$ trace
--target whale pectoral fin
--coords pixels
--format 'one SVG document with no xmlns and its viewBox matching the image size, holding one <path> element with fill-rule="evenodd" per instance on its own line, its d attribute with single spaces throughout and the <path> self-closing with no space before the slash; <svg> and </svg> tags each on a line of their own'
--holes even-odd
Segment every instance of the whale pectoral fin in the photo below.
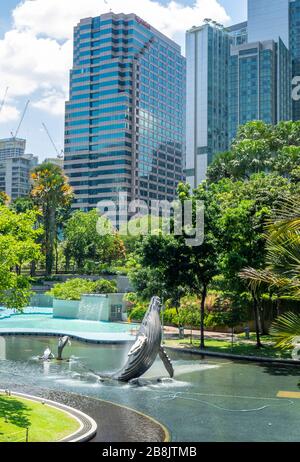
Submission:
<svg viewBox="0 0 300 462">
<path fill-rule="evenodd" d="M 163 363 L 171 378 L 173 378 L 174 374 L 174 369 L 171 360 L 165 351 L 162 346 L 161 346 L 159 350 L 159 355 Z"/>
<path fill-rule="evenodd" d="M 147 337 L 144 335 L 142 335 L 138 337 L 135 343 L 130 350 L 128 354 L 128 356 L 131 356 L 139 351 L 140 351 L 147 341 Z"/>
</svg>

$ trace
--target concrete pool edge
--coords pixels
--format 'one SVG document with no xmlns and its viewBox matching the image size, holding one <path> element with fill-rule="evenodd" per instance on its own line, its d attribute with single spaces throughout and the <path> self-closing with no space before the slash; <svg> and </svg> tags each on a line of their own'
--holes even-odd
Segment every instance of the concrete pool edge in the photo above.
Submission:
<svg viewBox="0 0 300 462">
<path fill-rule="evenodd" d="M 16 330 L 12 328 L 13 329 L 8 329 L 0 328 L 0 336 L 7 337 L 17 336 L 21 336 L 50 337 L 55 337 L 55 338 L 67 335 L 73 340 L 75 340 L 86 343 L 95 344 L 117 345 L 128 344 L 134 342 L 135 338 L 134 336 L 130 336 L 126 334 L 117 334 L 120 336 L 125 338 L 106 338 L 104 333 L 93 335 L 93 333 L 77 333 L 70 331 L 66 330 L 58 331 L 52 331 L 48 330 L 42 331 L 34 329 L 29 329 L 25 330 L 21 329 Z M 107 334 L 108 336 L 112 334 Z"/>
<path fill-rule="evenodd" d="M 174 347 L 164 345 L 164 348 L 178 352 L 188 354 L 188 353 L 197 355 L 202 356 L 207 356 L 219 358 L 229 359 L 233 359 L 239 361 L 251 362 L 264 363 L 269 363 L 286 365 L 293 366 L 300 366 L 300 360 L 285 359 L 264 357 L 248 356 L 237 355 L 226 353 L 213 352 L 211 351 L 196 349 L 190 349 Z"/>
<path fill-rule="evenodd" d="M 128 406 L 112 401 L 103 399 L 77 392 L 57 390 L 41 387 L 35 387 L 25 395 L 24 386 L 20 384 L 11 384 L 11 390 L 19 390 L 11 393 L 28 396 L 29 393 L 34 392 L 36 398 L 72 408 L 79 412 L 89 416 L 95 422 L 98 427 L 98 431 L 86 442 L 93 443 L 134 442 L 167 443 L 171 441 L 171 433 L 165 425 L 155 418 L 147 414 Z M 119 424 L 124 418 L 131 422 L 134 420 L 137 427 L 135 432 L 130 430 L 129 424 L 129 439 L 125 426 Z M 78 407 L 74 408 L 74 401 L 79 398 Z"/>
<path fill-rule="evenodd" d="M 65 442 L 78 443 L 87 442 L 94 438 L 97 432 L 98 426 L 94 419 L 93 419 L 88 415 L 79 410 L 58 402 L 33 395 L 28 394 L 14 391 L 10 391 L 10 396 L 18 397 L 26 399 L 30 401 L 38 402 L 47 404 L 52 407 L 63 412 L 71 417 L 79 423 L 79 429 L 67 436 L 60 440 L 53 442 Z M 0 389 L 0 394 L 5 394 L 6 390 Z"/>
</svg>

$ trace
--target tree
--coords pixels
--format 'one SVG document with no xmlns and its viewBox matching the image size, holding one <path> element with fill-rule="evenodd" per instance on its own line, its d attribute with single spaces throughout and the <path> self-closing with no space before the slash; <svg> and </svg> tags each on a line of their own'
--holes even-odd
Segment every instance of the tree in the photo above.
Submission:
<svg viewBox="0 0 300 462">
<path fill-rule="evenodd" d="M 181 184 L 178 189 L 178 195 L 182 205 L 187 201 L 191 201 L 193 209 L 193 219 L 191 225 L 195 227 L 197 201 L 205 201 L 205 237 L 202 245 L 194 246 L 189 245 L 185 238 L 189 237 L 183 227 L 181 235 L 176 235 L 173 231 L 170 236 L 163 233 L 148 236 L 142 240 L 139 250 L 140 263 L 142 267 L 149 268 L 161 277 L 165 287 L 165 291 L 172 300 L 174 305 L 178 308 L 180 299 L 185 293 L 197 295 L 201 301 L 200 304 L 200 314 L 201 348 L 205 348 L 204 333 L 205 303 L 209 286 L 213 278 L 218 273 L 218 262 L 217 241 L 215 237 L 214 220 L 216 212 L 214 203 L 206 190 L 205 185 L 201 186 L 191 194 L 189 186 Z"/>
<path fill-rule="evenodd" d="M 19 197 L 11 203 L 10 208 L 18 213 L 24 213 L 30 210 L 32 210 L 37 207 L 36 206 L 31 198 L 32 197 Z"/>
<path fill-rule="evenodd" d="M 0 192 L 0 206 L 7 205 L 9 203 L 10 199 L 9 197 L 5 192 L 1 191 Z"/>
<path fill-rule="evenodd" d="M 249 179 L 252 174 L 263 172 L 268 173 L 277 173 L 286 177 L 292 178 L 299 167 L 300 149 L 300 122 L 281 122 L 275 126 L 267 124 L 261 121 L 254 121 L 241 126 L 229 152 L 217 155 L 208 170 L 208 182 L 217 182 L 225 178 L 229 178 L 236 180 Z M 300 173 L 296 174 L 296 181 L 299 181 Z"/>
<path fill-rule="evenodd" d="M 19 214 L 4 206 L 0 206 L 0 303 L 10 308 L 21 309 L 28 304 L 30 293 L 30 279 L 21 274 L 21 270 L 22 266 L 30 263 L 33 259 L 38 261 L 42 259 L 41 246 L 37 242 L 42 232 L 42 228 L 36 229 L 37 212 L 33 211 L 29 211 Z"/>
<path fill-rule="evenodd" d="M 292 299 L 300 300 L 300 237 L 299 233 L 300 229 L 300 210 L 297 199 L 293 197 L 283 202 L 281 207 L 275 214 L 272 222 L 268 224 L 267 230 L 266 259 L 266 265 L 262 270 L 255 267 L 247 267 L 240 272 L 240 278 L 248 281 L 250 286 L 253 291 L 257 291 L 260 287 L 265 285 L 276 290 L 279 296 Z M 287 345 L 291 338 L 293 327 L 295 336 L 299 334 L 299 319 L 292 314 L 288 314 L 277 321 L 273 326 L 272 330 L 279 340 L 279 345 Z"/>
<path fill-rule="evenodd" d="M 67 222 L 64 230 L 65 240 L 65 254 L 68 261 L 72 258 L 75 260 L 77 269 L 82 270 L 85 264 L 89 261 L 96 265 L 102 263 L 111 264 L 114 260 L 125 259 L 125 251 L 123 243 L 118 234 L 112 230 L 108 229 L 109 233 L 103 235 L 98 233 L 99 226 L 109 226 L 105 218 L 100 217 L 96 209 L 87 212 L 79 211 L 75 212 Z"/>
<path fill-rule="evenodd" d="M 39 206 L 42 212 L 42 219 L 45 233 L 44 238 L 44 249 L 46 257 L 46 274 L 51 275 L 52 273 L 54 260 L 54 245 L 56 237 L 57 227 L 57 211 L 59 207 L 68 207 L 70 204 L 73 197 L 72 188 L 69 186 L 67 178 L 60 167 L 51 163 L 44 163 L 37 167 L 36 167 L 31 175 L 33 183 L 33 187 L 31 192 L 31 196 L 36 204 Z"/>
<path fill-rule="evenodd" d="M 256 322 L 257 346 L 261 346 L 260 333 L 266 331 L 264 320 L 265 314 L 261 291 L 253 291 L 240 279 L 239 274 L 242 269 L 248 266 L 264 269 L 266 262 L 265 222 L 272 216 L 272 210 L 281 203 L 283 197 L 291 197 L 299 191 L 299 186 L 291 183 L 286 179 L 274 174 L 261 173 L 253 176 L 247 181 L 237 181 L 225 179 L 215 184 L 213 183 L 208 186 L 214 199 L 219 205 L 220 214 L 215 225 L 216 233 L 219 244 L 219 262 L 220 274 L 218 278 L 218 288 L 225 292 L 235 306 L 237 297 L 243 300 L 245 305 L 252 301 L 254 318 Z M 268 296 L 269 292 L 267 288 L 263 288 Z"/>
</svg>

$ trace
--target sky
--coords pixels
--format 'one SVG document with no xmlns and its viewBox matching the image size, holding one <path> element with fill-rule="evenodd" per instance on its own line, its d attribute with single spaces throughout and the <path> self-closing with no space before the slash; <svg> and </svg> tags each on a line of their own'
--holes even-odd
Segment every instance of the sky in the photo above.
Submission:
<svg viewBox="0 0 300 462">
<path fill-rule="evenodd" d="M 0 115 L 0 138 L 10 137 L 15 132 L 27 101 L 31 100 L 18 136 L 27 139 L 27 152 L 35 154 L 42 160 L 46 157 L 55 157 L 56 153 L 42 126 L 45 122 L 59 151 L 63 150 L 64 120 L 64 103 L 68 98 L 68 82 L 69 70 L 72 65 L 72 41 L 73 27 L 81 18 L 100 15 L 110 8 L 115 12 L 134 12 L 181 45 L 184 53 L 184 41 L 185 31 L 194 25 L 201 25 L 204 18 L 211 18 L 225 25 L 246 21 L 247 13 L 247 0 L 125 0 L 63 0 L 0 0 L 0 101 L 2 101 L 6 87 L 9 87 L 5 105 Z"/>
</svg>

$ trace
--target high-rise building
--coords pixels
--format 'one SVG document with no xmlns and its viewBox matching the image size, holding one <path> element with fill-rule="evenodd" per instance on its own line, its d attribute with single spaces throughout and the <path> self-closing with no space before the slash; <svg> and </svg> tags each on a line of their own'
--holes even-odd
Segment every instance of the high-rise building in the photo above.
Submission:
<svg viewBox="0 0 300 462">
<path fill-rule="evenodd" d="M 226 30 L 229 34 L 231 38 L 231 45 L 236 46 L 238 46 L 248 42 L 248 25 L 247 20 L 246 22 L 240 23 L 226 28 Z"/>
<path fill-rule="evenodd" d="M 292 58 L 293 73 L 293 77 L 300 76 L 300 0 L 294 0 L 290 2 L 290 24 L 289 28 L 290 32 L 290 41 L 289 45 Z M 300 101 L 293 101 L 293 120 L 300 120 Z"/>
<path fill-rule="evenodd" d="M 277 44 L 273 40 L 262 42 L 249 43 L 231 48 L 231 52 L 229 68 L 229 142 L 235 138 L 239 126 L 253 120 L 261 120 L 270 124 L 275 124 L 280 121 L 292 119 L 292 105 L 291 92 L 292 70 L 290 53 L 279 37 Z"/>
<path fill-rule="evenodd" d="M 248 21 L 225 28 L 210 19 L 207 24 L 187 31 L 187 139 L 186 172 L 189 183 L 194 186 L 205 179 L 207 166 L 218 152 L 229 149 L 240 125 L 252 120 L 261 120 L 273 124 L 287 120 L 300 120 L 300 101 L 292 101 L 292 78 L 300 75 L 300 0 L 248 0 Z"/>
<path fill-rule="evenodd" d="M 186 174 L 187 180 L 194 188 L 205 179 L 207 166 L 212 160 L 214 153 L 228 149 L 228 64 L 230 44 L 230 34 L 218 25 L 210 23 L 199 27 L 195 27 L 188 31 L 186 35 L 187 70 L 187 87 L 186 148 Z"/>
<path fill-rule="evenodd" d="M 119 192 L 127 192 L 129 199 L 143 199 L 148 202 L 153 199 L 164 200 L 173 200 L 176 194 L 176 187 L 183 178 L 183 169 L 185 146 L 185 60 L 178 45 L 134 14 L 121 14 L 107 13 L 98 17 L 81 20 L 74 30 L 74 61 L 70 76 L 70 97 L 66 105 L 65 136 L 65 153 L 64 168 L 75 193 L 74 207 L 87 210 L 95 207 L 99 201 L 116 199 Z"/>
<path fill-rule="evenodd" d="M 287 48 L 289 48 L 289 0 L 248 0 L 248 43 L 273 40 L 278 43 L 279 36 Z"/>
<path fill-rule="evenodd" d="M 273 40 L 278 42 L 279 36 L 290 52 L 292 61 L 292 77 L 300 76 L 300 0 L 248 0 L 248 28 L 249 42 L 269 40 Z M 300 101 L 293 101 L 293 120 L 300 120 Z"/>
<path fill-rule="evenodd" d="M 0 140 L 0 190 L 6 193 L 13 200 L 17 199 L 17 198 L 26 196 L 30 190 L 30 172 L 38 163 L 38 158 L 30 154 L 25 154 L 26 144 L 26 140 L 15 138 L 5 139 Z"/>
</svg>

